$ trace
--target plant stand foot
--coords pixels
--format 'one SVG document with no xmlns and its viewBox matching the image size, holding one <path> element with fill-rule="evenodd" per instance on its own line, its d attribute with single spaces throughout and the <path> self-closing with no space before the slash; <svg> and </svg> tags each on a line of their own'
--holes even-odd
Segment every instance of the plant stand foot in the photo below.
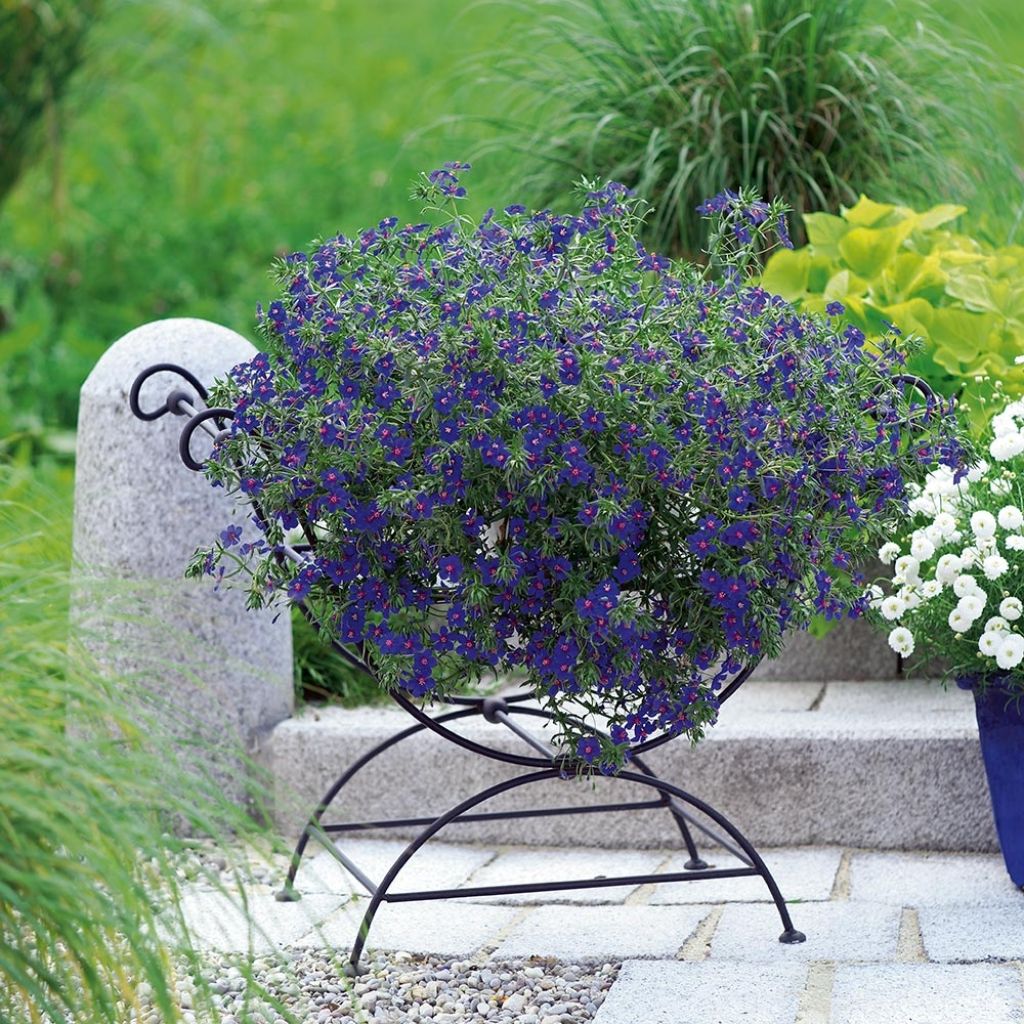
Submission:
<svg viewBox="0 0 1024 1024">
<path fill-rule="evenodd" d="M 360 977 L 368 973 L 368 968 L 364 966 L 359 962 L 347 961 L 341 971 L 346 978 L 353 979 Z"/>
<path fill-rule="evenodd" d="M 301 894 L 294 887 L 287 885 L 275 894 L 275 900 L 278 902 L 296 902 L 301 900 Z"/>
<path fill-rule="evenodd" d="M 704 870 L 709 869 L 710 865 L 702 859 L 698 857 L 689 859 L 683 866 L 686 871 L 696 870 Z"/>
<path fill-rule="evenodd" d="M 779 938 L 779 943 L 790 944 L 798 944 L 806 941 L 806 936 L 803 932 L 790 928 L 783 932 Z"/>
</svg>

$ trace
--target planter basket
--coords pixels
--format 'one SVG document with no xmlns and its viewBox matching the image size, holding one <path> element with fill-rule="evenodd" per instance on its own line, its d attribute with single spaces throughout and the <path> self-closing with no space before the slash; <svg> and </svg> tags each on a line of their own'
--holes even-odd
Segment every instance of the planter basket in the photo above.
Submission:
<svg viewBox="0 0 1024 1024">
<path fill-rule="evenodd" d="M 658 777 L 645 760 L 646 753 L 673 738 L 666 733 L 630 748 L 630 768 L 610 777 L 610 782 L 625 781 L 651 791 L 648 799 L 594 805 L 545 807 L 502 811 L 479 810 L 493 798 L 521 787 L 574 775 L 577 767 L 576 755 L 556 751 L 524 727 L 527 720 L 550 721 L 549 713 L 528 703 L 533 695 L 528 692 L 502 697 L 450 697 L 443 703 L 448 706 L 429 713 L 396 691 L 390 695 L 416 722 L 377 745 L 345 769 L 320 801 L 300 835 L 279 899 L 287 902 L 301 898 L 293 883 L 311 837 L 321 842 L 369 894 L 370 900 L 350 954 L 348 972 L 358 974 L 361 955 L 379 904 L 475 896 L 505 895 L 752 876 L 761 876 L 778 911 L 783 928 L 780 943 L 802 943 L 806 936 L 794 928 L 785 902 L 772 875 L 753 845 L 721 812 L 676 785 Z M 413 891 L 392 891 L 392 887 L 405 865 L 423 845 L 449 825 L 467 822 L 584 814 L 614 814 L 661 807 L 673 817 L 688 855 L 683 872 Z M 352 778 L 381 754 L 425 730 L 478 755 L 523 769 L 522 773 L 476 793 L 441 814 L 401 819 L 333 822 L 325 820 L 331 806 Z M 207 391 L 191 372 L 173 364 L 161 363 L 141 372 L 131 387 L 129 405 L 136 418 L 151 421 L 170 413 L 188 418 L 180 435 L 179 456 L 189 469 L 200 472 L 204 465 L 192 452 L 192 438 L 199 429 L 215 439 L 233 415 L 230 409 L 206 408 Z M 332 836 L 391 828 L 421 829 L 377 884 L 373 881 L 332 841 Z M 524 745 L 523 753 L 514 753 L 464 737 L 448 725 L 474 716 L 514 734 Z M 161 370 L 177 373 L 190 387 L 171 390 L 162 405 L 146 412 L 140 407 L 140 393 L 146 381 Z M 701 858 L 695 838 L 696 831 L 737 859 L 734 867 L 712 868 Z M 310 558 L 310 546 L 284 547 L 279 557 L 301 566 Z M 741 671 L 722 689 L 720 700 L 731 698 L 753 670 L 752 666 Z M 351 661 L 351 655 L 339 646 L 339 653 Z M 262 519 L 257 501 L 252 503 L 257 516 Z"/>
</svg>

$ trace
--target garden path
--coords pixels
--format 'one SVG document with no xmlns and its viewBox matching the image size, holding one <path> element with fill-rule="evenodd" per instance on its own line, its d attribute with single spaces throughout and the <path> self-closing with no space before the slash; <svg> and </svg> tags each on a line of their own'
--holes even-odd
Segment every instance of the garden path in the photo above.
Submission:
<svg viewBox="0 0 1024 1024">
<path fill-rule="evenodd" d="M 310 1021 L 516 1021 L 522 1024 L 733 1024 L 1020 1024 L 1024 1019 L 1024 894 L 1008 880 L 998 855 L 868 851 L 837 847 L 797 847 L 761 851 L 789 900 L 795 926 L 808 934 L 804 945 L 781 945 L 778 918 L 759 879 L 738 878 L 511 897 L 382 906 L 370 935 L 372 974 L 327 1004 L 308 994 L 301 978 L 289 988 Z M 342 955 L 354 937 L 366 900 L 338 862 L 324 849 L 305 862 L 296 881 L 303 898 L 296 903 L 276 903 L 270 879 L 247 888 L 248 915 L 212 887 L 197 885 L 186 891 L 183 908 L 197 944 L 213 956 L 250 951 L 284 961 L 279 977 L 308 968 L 311 956 L 323 972 L 326 954 Z M 451 886 L 636 872 L 679 870 L 677 851 L 494 847 L 435 844 L 411 861 L 402 887 Z M 346 842 L 346 853 L 376 881 L 403 844 L 365 839 Z M 565 995 L 567 975 L 591 984 L 589 1000 Z M 472 974 L 472 998 L 455 983 Z M 729 857 L 712 853 L 707 857 L 721 867 Z"/>
</svg>

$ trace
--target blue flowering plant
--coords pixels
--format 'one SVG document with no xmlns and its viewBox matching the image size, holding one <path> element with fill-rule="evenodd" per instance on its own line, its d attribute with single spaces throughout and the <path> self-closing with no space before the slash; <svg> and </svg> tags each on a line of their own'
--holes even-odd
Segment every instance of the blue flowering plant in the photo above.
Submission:
<svg viewBox="0 0 1024 1024">
<path fill-rule="evenodd" d="M 717 228 L 708 266 L 675 261 L 646 250 L 637 239 L 645 209 L 622 185 L 583 185 L 579 210 L 563 215 L 511 205 L 473 220 L 462 211 L 464 165 L 451 164 L 424 177 L 418 191 L 431 219 L 408 227 L 389 219 L 353 237 L 337 236 L 278 262 L 279 296 L 258 319 L 266 348 L 214 388 L 213 401 L 235 412 L 207 467 L 211 479 L 252 501 L 258 534 L 233 524 L 191 563 L 192 573 L 246 574 L 254 607 L 278 600 L 300 602 L 323 635 L 390 690 L 426 700 L 509 676 L 523 680 L 554 717 L 559 742 L 581 771 L 619 766 L 631 746 L 667 732 L 699 738 L 715 719 L 723 686 L 746 666 L 779 652 L 784 633 L 820 613 L 832 618 L 861 615 L 868 599 L 854 563 L 890 535 L 902 511 L 906 485 L 937 465 L 959 465 L 958 434 L 945 405 L 920 399 L 897 378 L 905 359 L 894 335 L 875 348 L 837 317 L 803 314 L 745 279 L 747 266 L 784 224 L 785 208 L 747 193 L 724 193 L 704 205 Z"/>
</svg>

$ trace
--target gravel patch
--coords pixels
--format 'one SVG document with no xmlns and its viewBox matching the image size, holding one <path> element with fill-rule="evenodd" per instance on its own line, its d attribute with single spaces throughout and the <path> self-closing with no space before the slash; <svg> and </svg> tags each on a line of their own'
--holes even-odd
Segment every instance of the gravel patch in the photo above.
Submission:
<svg viewBox="0 0 1024 1024">
<path fill-rule="evenodd" d="M 223 1024 L 392 1024 L 488 1022 L 506 1024 L 583 1024 L 592 1020 L 619 971 L 619 963 L 573 965 L 538 958 L 497 961 L 461 960 L 404 953 L 369 955 L 363 960 L 366 973 L 353 980 L 343 975 L 344 956 L 318 950 L 285 950 L 250 960 L 237 956 L 209 954 L 203 956 L 197 978 L 183 970 L 178 993 L 186 1022 L 216 1020 Z M 142 987 L 139 1010 L 129 1016 L 136 1024 L 160 1024 L 160 1016 Z"/>
</svg>

